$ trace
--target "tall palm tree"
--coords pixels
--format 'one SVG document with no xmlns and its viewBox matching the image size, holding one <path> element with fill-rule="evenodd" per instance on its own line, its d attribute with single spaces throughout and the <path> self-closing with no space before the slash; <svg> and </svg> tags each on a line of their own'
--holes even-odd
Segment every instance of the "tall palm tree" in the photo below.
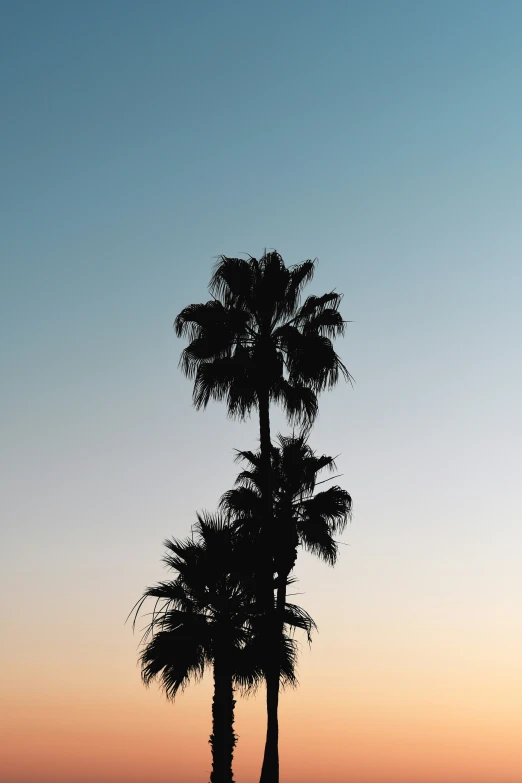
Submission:
<svg viewBox="0 0 522 783">
<path fill-rule="evenodd" d="M 176 573 L 175 579 L 147 588 L 134 609 L 134 625 L 145 601 L 153 597 L 156 602 L 143 636 L 140 660 L 143 681 L 146 685 L 158 680 L 170 700 L 192 680 L 199 680 L 208 666 L 213 666 L 214 684 L 211 743 L 212 757 L 211 783 L 233 783 L 232 763 L 236 737 L 234 733 L 234 685 L 246 691 L 253 689 L 262 678 L 265 666 L 264 647 L 258 631 L 260 614 L 252 582 L 243 566 L 251 559 L 247 555 L 248 540 L 230 526 L 221 515 L 200 514 L 193 531 L 197 536 L 181 541 L 175 539 L 165 542 L 168 552 L 164 559 L 165 564 Z M 281 680 L 283 684 L 295 684 L 296 641 L 286 632 L 279 646 Z M 293 604 L 285 607 L 285 624 L 291 629 L 302 628 L 309 636 L 315 624 L 305 611 Z"/>
<path fill-rule="evenodd" d="M 226 401 L 229 415 L 244 418 L 257 408 L 259 421 L 264 526 L 259 545 L 257 580 L 258 595 L 268 614 L 273 606 L 273 563 L 270 556 L 274 522 L 271 459 L 270 402 L 282 403 L 290 421 L 312 423 L 318 411 L 317 394 L 325 389 L 333 387 L 341 374 L 349 381 L 351 377 L 333 348 L 332 339 L 344 333 L 345 324 L 339 311 L 342 296 L 333 291 L 320 296 L 309 296 L 302 305 L 300 301 L 303 288 L 313 278 L 315 263 L 312 259 L 287 268 L 279 252 L 266 252 L 261 258 L 242 259 L 220 256 L 209 284 L 211 300 L 184 308 L 175 319 L 174 325 L 177 335 L 187 337 L 189 342 L 181 356 L 181 367 L 185 374 L 194 380 L 193 401 L 196 408 L 205 408 L 211 399 Z M 261 779 L 261 783 L 279 783 L 278 743 L 278 716 L 279 684 L 278 657 L 274 655 L 266 673 L 267 699 L 267 733 Z M 276 650 L 280 632 L 274 619 L 269 635 Z"/>
</svg>

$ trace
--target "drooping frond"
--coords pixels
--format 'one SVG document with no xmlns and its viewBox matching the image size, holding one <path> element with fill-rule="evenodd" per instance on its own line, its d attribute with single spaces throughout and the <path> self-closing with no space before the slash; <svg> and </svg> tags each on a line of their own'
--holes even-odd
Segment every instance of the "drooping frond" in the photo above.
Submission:
<svg viewBox="0 0 522 783">
<path fill-rule="evenodd" d="M 209 285 L 209 291 L 228 307 L 238 307 L 243 308 L 251 306 L 251 297 L 253 285 L 251 264 L 246 260 L 228 257 L 221 255 L 215 265 Z"/>
<path fill-rule="evenodd" d="M 235 462 L 247 461 L 249 462 L 258 469 L 260 469 L 262 464 L 261 459 L 260 453 L 255 453 L 249 450 L 242 451 L 240 450 L 236 450 Z"/>
<path fill-rule="evenodd" d="M 201 363 L 198 367 L 195 380 L 193 395 L 193 401 L 196 408 L 205 408 L 211 399 L 227 402 L 228 412 L 231 417 L 245 418 L 257 403 L 255 384 L 252 375 L 252 365 L 249 357 L 245 352 L 237 350 L 234 355 L 216 359 L 211 362 Z"/>
<path fill-rule="evenodd" d="M 245 470 L 240 472 L 237 477 L 235 482 L 237 486 L 243 486 L 248 488 L 261 495 L 262 477 L 262 471 L 256 467 L 251 470 Z"/>
<path fill-rule="evenodd" d="M 183 372 L 188 378 L 195 378 L 199 367 L 204 362 L 213 361 L 217 359 L 226 359 L 229 355 L 229 345 L 225 344 L 219 339 L 219 335 L 209 333 L 196 338 L 182 351 L 180 359 L 180 365 Z"/>
<path fill-rule="evenodd" d="M 326 455 L 322 455 L 318 457 L 312 452 L 308 460 L 310 464 L 309 468 L 310 472 L 314 471 L 313 472 L 317 478 L 318 473 L 327 468 L 330 472 L 332 472 L 337 469 L 335 458 Z"/>
<path fill-rule="evenodd" d="M 300 333 L 298 347 L 287 354 L 287 364 L 289 371 L 289 379 L 292 384 L 299 384 L 308 385 L 317 393 L 334 387 L 338 380 L 340 375 L 344 376 L 345 380 L 350 381 L 351 377 L 347 369 L 335 351 L 329 338 L 316 332 L 308 333 Z"/>
<path fill-rule="evenodd" d="M 280 317 L 293 317 L 300 300 L 302 289 L 313 279 L 316 260 L 307 260 L 303 262 L 289 267 L 288 272 L 289 272 L 286 293 L 279 312 Z"/>
<path fill-rule="evenodd" d="M 316 520 L 320 520 L 327 524 L 334 533 L 342 533 L 346 527 L 347 523 L 351 516 L 352 502 L 350 494 L 342 488 L 336 485 L 326 490 L 319 492 L 313 496 L 303 500 L 301 504 L 301 509 L 302 517 L 308 521 L 312 522 Z"/>
<path fill-rule="evenodd" d="M 155 598 L 163 601 L 165 606 L 183 611 L 190 611 L 190 602 L 185 591 L 178 581 L 173 580 L 171 581 L 163 581 L 153 586 L 146 588 L 142 598 Z"/>
<path fill-rule="evenodd" d="M 190 539 L 186 539 L 182 541 L 175 539 L 164 541 L 167 552 L 163 558 L 164 564 L 170 569 L 178 573 L 178 577 L 184 578 L 188 572 L 190 580 L 190 574 L 195 571 L 195 567 L 201 555 L 201 551 L 197 544 Z M 179 585 L 179 578 L 175 581 Z"/>
<path fill-rule="evenodd" d="M 166 630 L 162 630 L 155 634 L 144 648 L 140 656 L 140 661 L 143 683 L 148 686 L 154 679 L 158 681 L 168 699 L 173 699 L 178 691 L 184 689 L 191 679 L 198 680 L 202 677 L 206 666 L 210 660 L 208 652 L 208 634 L 204 623 L 198 623 L 196 618 L 191 618 L 194 620 L 189 627 L 182 625 Z"/>
<path fill-rule="evenodd" d="M 143 594 L 130 611 L 127 620 L 132 616 L 132 628 L 135 630 L 138 618 L 148 598 L 152 598 L 156 599 L 153 610 L 150 614 L 151 618 L 145 632 L 145 637 L 150 633 L 154 631 L 154 626 L 159 622 L 164 611 L 169 608 L 184 611 L 190 611 L 191 607 L 190 603 L 187 599 L 186 594 L 177 581 L 169 581 L 167 582 L 161 582 L 145 589 Z"/>
<path fill-rule="evenodd" d="M 280 648 L 280 682 L 282 687 L 296 687 L 298 683 L 296 674 L 298 653 L 298 646 L 296 640 L 285 634 L 281 637 Z"/>
<path fill-rule="evenodd" d="M 278 435 L 279 451 L 279 460 L 276 468 L 280 478 L 281 490 L 284 495 L 290 497 L 302 496 L 313 492 L 317 481 L 318 474 L 325 468 L 332 470 L 336 468 L 334 458 L 324 455 L 318 457 L 308 444 L 306 432 L 298 435 L 286 436 Z"/>
<path fill-rule="evenodd" d="M 313 630 L 317 630 L 316 623 L 306 610 L 292 603 L 286 603 L 285 610 L 284 621 L 291 633 L 294 633 L 296 628 L 302 630 L 306 633 L 308 642 L 311 642 L 311 634 Z"/>
<path fill-rule="evenodd" d="M 332 566 L 336 564 L 338 553 L 338 545 L 332 536 L 332 532 L 325 523 L 319 520 L 312 521 L 306 520 L 300 520 L 298 523 L 298 531 L 300 543 L 305 550 Z"/>
<path fill-rule="evenodd" d="M 265 252 L 259 261 L 259 275 L 256 282 L 255 292 L 256 296 L 254 309 L 259 327 L 263 329 L 274 327 L 280 316 L 281 308 L 284 308 L 287 301 L 287 296 L 289 277 L 289 272 L 280 254 L 276 251 Z"/>
<path fill-rule="evenodd" d="M 317 416 L 318 410 L 318 402 L 316 392 L 304 383 L 294 381 L 290 382 L 282 376 L 277 383 L 273 385 L 271 396 L 274 401 L 281 403 L 287 415 L 288 420 L 292 423 L 313 422 Z"/>
<path fill-rule="evenodd" d="M 246 321 L 245 313 L 233 307 L 225 307 L 220 301 L 212 300 L 207 302 L 189 305 L 180 312 L 173 323 L 177 337 L 186 337 L 191 341 L 212 330 L 218 332 L 223 340 L 240 334 L 244 329 Z"/>
<path fill-rule="evenodd" d="M 333 309 L 326 309 L 309 318 L 303 325 L 303 333 L 308 334 L 315 333 L 332 338 L 344 335 L 345 329 L 345 324 L 340 313 Z"/>
<path fill-rule="evenodd" d="M 186 337 L 191 341 L 198 337 L 202 329 L 210 329 L 215 321 L 219 319 L 224 308 L 221 303 L 212 301 L 213 302 L 191 304 L 183 309 L 176 317 L 174 323 L 175 334 L 179 337 Z"/>
<path fill-rule="evenodd" d="M 236 307 L 224 307 L 220 301 L 210 301 L 206 303 L 191 305 L 183 310 L 177 317 L 174 323 L 177 335 L 189 337 L 189 343 L 182 353 L 180 359 L 180 365 L 183 372 L 188 378 L 194 378 L 201 363 L 213 361 L 230 357 L 240 346 L 245 337 L 248 314 Z"/>
<path fill-rule="evenodd" d="M 343 296 L 333 291 L 319 297 L 311 295 L 307 298 L 302 306 L 297 312 L 295 320 L 299 322 L 307 321 L 311 318 L 316 316 L 328 309 L 330 310 L 337 311 Z"/>
<path fill-rule="evenodd" d="M 258 686 L 264 680 L 264 648 L 261 647 L 259 639 L 250 636 L 243 647 L 234 651 L 234 659 L 233 663 L 235 675 L 235 682 L 239 687 L 244 695 L 255 692 Z"/>
<path fill-rule="evenodd" d="M 264 508 L 259 489 L 255 489 L 251 486 L 238 486 L 224 493 L 220 500 L 220 507 L 231 517 L 235 520 L 259 520 L 263 518 Z"/>
</svg>

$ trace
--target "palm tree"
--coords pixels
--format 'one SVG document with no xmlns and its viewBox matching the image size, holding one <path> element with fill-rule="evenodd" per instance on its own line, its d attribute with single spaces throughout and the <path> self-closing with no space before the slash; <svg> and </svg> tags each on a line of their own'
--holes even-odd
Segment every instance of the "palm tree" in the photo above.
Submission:
<svg viewBox="0 0 522 783">
<path fill-rule="evenodd" d="M 221 515 L 200 514 L 193 531 L 197 535 L 183 541 L 173 540 L 164 542 L 168 552 L 164 559 L 167 566 L 176 572 L 176 578 L 147 588 L 134 609 L 134 625 L 145 601 L 153 597 L 156 602 L 143 636 L 140 661 L 144 685 L 158 680 L 170 700 L 192 680 L 199 680 L 208 666 L 213 666 L 214 684 L 211 743 L 212 757 L 211 783 L 233 783 L 232 762 L 236 738 L 234 731 L 234 685 L 248 692 L 256 687 L 263 676 L 265 666 L 263 642 L 258 631 L 260 614 L 252 581 L 245 572 L 244 566 L 251 558 L 247 557 L 247 539 L 231 527 Z M 283 684 L 296 684 L 295 668 L 297 652 L 295 639 L 287 633 L 282 637 L 279 649 L 281 679 Z M 295 605 L 286 605 L 285 622 L 290 629 L 301 628 L 310 636 L 315 623 L 305 611 Z"/>
<path fill-rule="evenodd" d="M 351 514 L 352 500 L 348 492 L 336 485 L 316 493 L 316 487 L 330 479 L 317 480 L 322 470 L 336 470 L 335 458 L 326 455 L 318 456 L 309 445 L 306 432 L 296 436 L 278 436 L 276 447 L 272 446 L 271 454 L 272 472 L 274 479 L 274 534 L 272 538 L 274 566 L 278 576 L 277 585 L 286 592 L 286 581 L 296 562 L 298 546 L 302 547 L 331 565 L 335 565 L 338 553 L 338 546 L 333 536 L 344 531 Z M 220 505 L 238 529 L 248 530 L 251 536 L 258 536 L 263 523 L 261 454 L 248 451 L 237 451 L 237 460 L 247 462 L 247 468 L 238 475 L 235 487 L 223 495 Z"/>
<path fill-rule="evenodd" d="M 290 574 L 295 565 L 298 547 L 302 547 L 330 565 L 335 565 L 338 553 L 338 545 L 334 538 L 335 534 L 342 533 L 351 515 L 352 501 L 348 492 L 338 485 L 316 492 L 316 487 L 329 479 L 318 480 L 319 474 L 326 469 L 332 471 L 336 469 L 334 458 L 325 455 L 319 456 L 309 446 L 306 433 L 296 436 L 286 437 L 278 435 L 277 447 L 272 446 L 272 464 L 274 503 L 274 529 L 272 557 L 277 575 L 277 599 L 278 627 L 282 631 L 287 588 Z M 249 451 L 239 451 L 237 460 L 247 462 L 247 467 L 238 476 L 235 487 L 223 495 L 220 505 L 236 528 L 247 533 L 254 539 L 258 538 L 263 524 L 262 479 L 262 454 Z"/>
<path fill-rule="evenodd" d="M 229 416 L 245 418 L 256 408 L 259 415 L 262 499 L 264 510 L 264 524 L 259 546 L 257 581 L 258 596 L 268 615 L 273 607 L 273 563 L 270 556 L 274 522 L 271 459 L 270 402 L 282 403 L 290 422 L 312 423 L 318 411 L 317 394 L 325 389 L 333 387 L 341 374 L 349 381 L 351 377 L 333 348 L 332 338 L 344 334 L 345 324 L 338 309 L 343 296 L 333 291 L 319 297 L 309 296 L 301 306 L 300 301 L 303 288 L 313 278 L 315 263 L 312 259 L 288 268 L 278 252 L 266 252 L 260 259 L 243 259 L 220 256 L 212 275 L 209 288 L 212 299 L 204 303 L 189 305 L 177 315 L 174 324 L 177 335 L 187 337 L 190 342 L 182 353 L 180 362 L 183 372 L 194 380 L 193 401 L 196 408 L 205 408 L 211 399 L 226 401 Z M 274 654 L 266 674 L 267 698 L 267 733 L 261 783 L 279 783 L 278 743 L 278 711 L 279 689 L 278 657 Z M 276 622 L 272 622 L 270 634 L 275 650 L 281 633 Z"/>
</svg>

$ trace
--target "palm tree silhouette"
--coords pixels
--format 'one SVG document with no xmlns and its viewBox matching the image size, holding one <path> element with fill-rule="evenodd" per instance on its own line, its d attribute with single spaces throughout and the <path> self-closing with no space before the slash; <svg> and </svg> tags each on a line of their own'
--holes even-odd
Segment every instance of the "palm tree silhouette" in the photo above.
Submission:
<svg viewBox="0 0 522 783">
<path fill-rule="evenodd" d="M 143 681 L 147 686 L 156 679 L 170 700 L 192 680 L 200 680 L 208 666 L 213 666 L 214 685 L 211 744 L 212 758 L 211 783 L 233 783 L 232 760 L 237 739 L 234 732 L 234 687 L 238 686 L 245 692 L 252 691 L 264 676 L 266 649 L 260 634 L 262 614 L 257 603 L 253 582 L 244 565 L 252 561 L 248 554 L 248 539 L 228 524 L 223 515 L 199 514 L 193 532 L 197 536 L 180 541 L 175 539 L 165 541 L 168 552 L 163 559 L 166 565 L 177 573 L 175 579 L 147 588 L 134 608 L 134 626 L 146 599 L 155 598 L 156 602 L 143 636 L 140 660 Z M 283 685 L 296 685 L 295 673 L 297 646 L 294 637 L 285 632 L 279 644 L 280 677 Z M 301 608 L 287 603 L 284 622 L 293 631 L 297 628 L 304 630 L 309 638 L 315 625 L 311 617 Z"/>
<path fill-rule="evenodd" d="M 175 319 L 174 325 L 177 335 L 188 337 L 189 343 L 182 353 L 180 362 L 183 372 L 194 380 L 193 401 L 196 408 L 205 408 L 211 399 L 226 401 L 229 416 L 244 418 L 256 408 L 259 414 L 261 491 L 264 510 L 264 524 L 259 543 L 257 574 L 258 597 L 264 604 L 267 617 L 273 608 L 273 580 L 274 564 L 271 558 L 271 539 L 274 527 L 270 423 L 270 402 L 282 403 L 289 421 L 312 423 L 318 411 L 317 394 L 325 389 L 333 387 L 341 374 L 349 381 L 351 377 L 333 348 L 332 338 L 344 334 L 345 324 L 338 309 L 343 296 L 333 291 L 320 297 L 309 296 L 301 306 L 300 301 L 303 288 L 313 278 L 315 262 L 310 260 L 287 268 L 279 252 L 266 252 L 259 260 L 249 256 L 249 260 L 220 256 L 208 286 L 212 300 L 184 308 Z M 278 713 L 279 687 L 278 656 L 274 653 L 265 672 L 267 691 L 267 735 L 260 783 L 279 783 L 278 743 Z M 281 632 L 275 620 L 266 626 L 275 651 Z"/>
<path fill-rule="evenodd" d="M 284 622 L 284 610 L 289 576 L 295 565 L 298 547 L 302 547 L 330 565 L 335 565 L 338 553 L 338 545 L 334 538 L 336 534 L 343 532 L 351 515 L 352 499 L 348 492 L 337 485 L 317 492 L 317 486 L 329 479 L 318 480 L 322 470 L 336 470 L 334 458 L 326 455 L 318 456 L 309 445 L 306 433 L 296 436 L 278 436 L 277 445 L 271 449 L 274 501 L 274 534 L 272 538 L 272 555 L 277 577 L 277 602 L 278 626 L 281 633 Z M 260 452 L 239 451 L 237 459 L 248 464 L 238 476 L 235 487 L 224 494 L 220 502 L 220 506 L 237 529 L 242 530 L 254 540 L 259 537 L 263 524 L 262 481 L 262 462 Z"/>
</svg>

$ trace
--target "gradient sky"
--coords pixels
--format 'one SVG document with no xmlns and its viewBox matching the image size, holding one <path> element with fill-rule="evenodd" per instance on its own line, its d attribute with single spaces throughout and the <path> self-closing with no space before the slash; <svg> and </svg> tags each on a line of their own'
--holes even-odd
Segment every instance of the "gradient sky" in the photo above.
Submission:
<svg viewBox="0 0 522 783">
<path fill-rule="evenodd" d="M 3 527 L 0 553 L 2 605 L 0 783 L 201 783 L 209 772 L 210 680 L 166 704 L 156 688 L 142 689 L 136 664 L 137 638 L 123 621 L 144 587 L 162 578 L 162 539 L 187 534 L 196 509 L 213 508 L 236 474 L 232 449 L 256 447 L 256 426 L 228 421 L 223 406 L 213 403 L 204 414 L 191 409 L 191 385 L 176 368 L 181 346 L 170 326 L 184 304 L 204 300 L 214 256 L 277 248 L 288 263 L 320 258 L 311 292 L 341 291 L 349 328 L 339 350 L 357 383 L 324 395 L 311 443 L 322 452 L 337 454 L 343 484 L 354 497 L 354 515 L 335 571 L 304 557 L 298 564 L 300 602 L 312 613 L 321 629 L 310 650 L 303 644 L 299 689 L 282 697 L 282 783 L 520 783 L 522 776 L 521 482 L 522 390 L 520 307 L 522 287 L 522 3 L 493 1 L 273 2 L 3 1 L 0 30 L 1 128 L 1 488 Z M 265 728 L 262 695 L 239 703 L 236 775 L 239 783 L 256 783 Z M 284 420 L 274 413 L 275 428 L 285 429 Z"/>
</svg>

